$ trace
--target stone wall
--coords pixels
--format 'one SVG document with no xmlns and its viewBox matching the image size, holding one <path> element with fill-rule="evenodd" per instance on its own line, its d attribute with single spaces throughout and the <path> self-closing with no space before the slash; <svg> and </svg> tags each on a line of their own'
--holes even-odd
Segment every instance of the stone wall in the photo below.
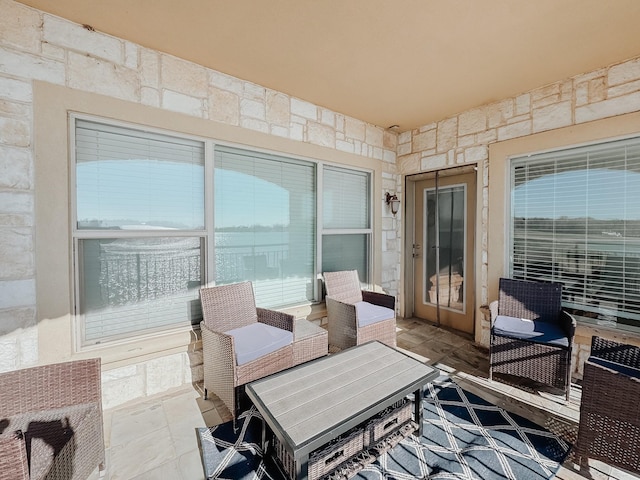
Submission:
<svg viewBox="0 0 640 480">
<path fill-rule="evenodd" d="M 383 183 L 391 188 L 397 183 L 395 173 L 397 134 L 285 94 L 89 29 L 10 0 L 0 0 L 0 371 L 8 371 L 38 363 L 34 246 L 34 216 L 33 97 L 32 80 L 38 80 L 244 128 L 382 161 L 386 170 Z M 198 352 L 175 354 L 137 365 L 108 370 L 104 378 L 105 407 L 109 407 L 122 401 L 164 390 L 202 377 Z M 395 294 L 397 286 L 396 275 L 386 273 L 395 269 L 398 261 L 396 252 L 386 255 L 382 287 Z M 379 241 L 389 249 L 395 248 L 386 238 L 395 236 L 396 227 L 391 219 L 382 226 L 388 230 Z M 163 372 L 172 371 L 172 375 L 156 375 L 160 365 Z"/>
<path fill-rule="evenodd" d="M 484 177 L 481 182 L 483 204 L 481 217 L 477 225 L 481 228 L 482 246 L 482 268 L 476 278 L 482 284 L 482 295 L 477 301 L 478 305 L 486 304 L 492 299 L 488 298 L 487 229 L 489 188 L 491 184 L 488 173 L 489 145 L 493 143 L 620 115 L 640 111 L 640 57 L 625 62 L 573 77 L 506 99 L 461 113 L 455 116 L 400 134 L 398 140 L 398 152 L 397 166 L 399 175 L 407 175 L 477 162 L 483 166 Z M 601 335 L 640 344 L 640 337 L 612 331 L 581 326 L 576 337 L 578 359 L 584 360 L 589 353 L 591 333 L 595 331 Z M 489 325 L 486 317 L 480 319 L 481 331 L 475 335 L 481 344 L 488 346 Z M 573 361 L 580 376 L 582 361 L 578 362 Z M 396 231 L 398 237 L 402 236 L 402 227 Z"/>
<path fill-rule="evenodd" d="M 382 195 L 388 191 L 402 196 L 402 176 L 449 166 L 488 161 L 488 144 L 500 141 L 640 110 L 640 58 L 577 76 L 439 121 L 400 135 L 310 103 L 99 32 L 95 32 L 11 0 L 0 0 L 0 371 L 8 371 L 38 363 L 34 246 L 34 237 L 33 80 L 40 80 L 277 136 L 383 161 Z M 104 380 L 105 407 L 130 399 L 158 392 L 202 377 L 199 352 L 176 353 L 141 364 L 107 370 Z M 382 288 L 394 295 L 399 291 L 402 256 L 403 219 L 402 210 L 394 217 L 384 204 L 382 211 L 382 238 L 376 240 L 382 249 Z M 486 227 L 489 180 L 487 173 L 482 180 L 483 206 L 481 223 L 484 261 L 480 277 L 483 294 L 478 303 L 487 303 Z M 172 376 L 157 375 L 158 369 L 175 372 Z M 484 339 L 488 325 L 483 321 Z"/>
</svg>

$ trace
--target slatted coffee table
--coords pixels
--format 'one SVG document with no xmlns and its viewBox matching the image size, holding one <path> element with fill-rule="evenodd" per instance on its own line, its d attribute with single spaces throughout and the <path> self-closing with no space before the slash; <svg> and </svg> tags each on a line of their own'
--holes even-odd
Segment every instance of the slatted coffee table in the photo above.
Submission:
<svg viewBox="0 0 640 480">
<path fill-rule="evenodd" d="M 414 419 L 418 426 L 417 436 L 422 435 L 422 388 L 440 375 L 437 370 L 379 342 L 370 342 L 296 367 L 250 383 L 246 389 L 247 394 L 262 415 L 267 425 L 295 463 L 295 479 L 307 479 L 310 453 L 322 447 L 334 439 L 366 421 L 410 394 L 414 393 Z"/>
</svg>

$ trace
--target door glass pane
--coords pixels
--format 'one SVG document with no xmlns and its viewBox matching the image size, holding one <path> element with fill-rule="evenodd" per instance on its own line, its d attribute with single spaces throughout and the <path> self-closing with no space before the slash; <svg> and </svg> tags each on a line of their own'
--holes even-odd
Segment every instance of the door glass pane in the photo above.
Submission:
<svg viewBox="0 0 640 480">
<path fill-rule="evenodd" d="M 437 199 L 435 189 L 425 190 L 425 238 L 424 242 L 425 246 L 425 303 L 439 304 L 440 306 L 462 311 L 464 307 L 464 272 L 465 240 L 466 236 L 465 227 L 465 186 L 460 186 L 439 188 Z M 438 243 L 435 242 L 438 234 Z M 439 270 L 439 276 L 435 273 Z"/>
</svg>

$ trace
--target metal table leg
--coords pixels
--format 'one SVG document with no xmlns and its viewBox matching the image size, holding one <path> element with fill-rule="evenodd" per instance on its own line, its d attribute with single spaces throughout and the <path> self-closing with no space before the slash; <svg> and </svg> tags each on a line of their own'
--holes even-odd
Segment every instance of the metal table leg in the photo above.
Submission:
<svg viewBox="0 0 640 480">
<path fill-rule="evenodd" d="M 416 434 L 419 439 L 423 435 L 423 409 L 422 405 L 423 395 L 423 389 L 422 387 L 414 392 L 414 416 L 415 420 L 418 425 L 418 429 Z"/>
</svg>

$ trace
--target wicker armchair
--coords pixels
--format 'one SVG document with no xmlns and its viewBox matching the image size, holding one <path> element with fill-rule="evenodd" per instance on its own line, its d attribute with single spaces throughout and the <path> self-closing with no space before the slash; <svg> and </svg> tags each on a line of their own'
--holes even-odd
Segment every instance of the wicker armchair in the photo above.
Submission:
<svg viewBox="0 0 640 480">
<path fill-rule="evenodd" d="M 613 466 L 640 473 L 640 388 L 640 347 L 628 345 L 594 336 L 592 340 L 591 355 L 584 365 L 579 430 L 575 450 L 577 464 L 585 465 L 588 458 L 602 461 Z"/>
<path fill-rule="evenodd" d="M 201 328 L 203 347 L 204 380 L 205 398 L 210 390 L 221 399 L 230 411 L 235 420 L 239 411 L 239 399 L 237 388 L 247 383 L 293 366 L 294 316 L 283 313 L 256 307 L 252 284 L 248 282 L 235 284 L 200 288 L 203 317 Z"/>
<path fill-rule="evenodd" d="M 499 299 L 491 304 L 490 366 L 489 379 L 492 380 L 494 373 L 503 373 L 527 378 L 540 383 L 564 390 L 568 402 L 570 393 L 572 348 L 576 325 L 576 320 L 561 307 L 562 284 L 553 282 L 538 282 L 501 278 L 499 285 Z"/>
<path fill-rule="evenodd" d="M 100 358 L 27 368 L 0 374 L 0 480 L 38 479 L 57 480 L 86 480 L 97 467 L 104 469 L 105 455 L 101 393 L 101 373 Z"/>
<path fill-rule="evenodd" d="M 330 349 L 336 349 L 341 350 L 373 340 L 377 340 L 395 348 L 396 342 L 395 297 L 381 293 L 362 290 L 357 270 L 350 271 L 327 272 L 323 273 L 326 291 L 326 304 Z"/>
</svg>

